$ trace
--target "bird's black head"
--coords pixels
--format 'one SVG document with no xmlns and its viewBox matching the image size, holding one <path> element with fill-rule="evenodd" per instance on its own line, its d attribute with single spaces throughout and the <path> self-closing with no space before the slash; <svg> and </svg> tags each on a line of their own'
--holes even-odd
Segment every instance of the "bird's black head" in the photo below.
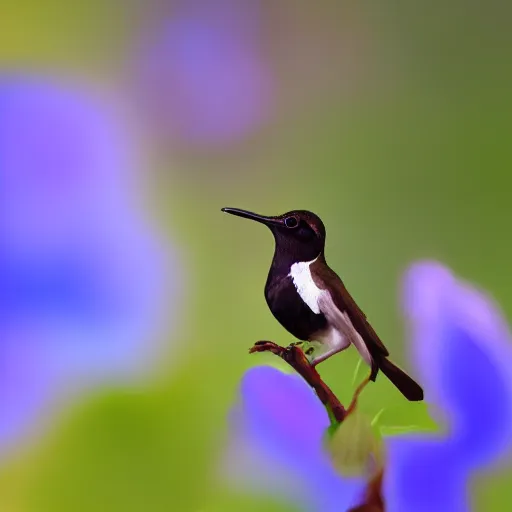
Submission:
<svg viewBox="0 0 512 512">
<path fill-rule="evenodd" d="M 301 210 L 294 210 L 278 216 L 267 217 L 244 210 L 233 208 L 223 208 L 222 211 L 227 213 L 257 221 L 268 226 L 272 232 L 274 236 L 276 244 L 276 255 L 278 255 L 283 259 L 290 260 L 292 263 L 302 261 L 311 261 L 324 251 L 326 233 L 324 225 L 320 218 L 312 212 Z"/>
</svg>

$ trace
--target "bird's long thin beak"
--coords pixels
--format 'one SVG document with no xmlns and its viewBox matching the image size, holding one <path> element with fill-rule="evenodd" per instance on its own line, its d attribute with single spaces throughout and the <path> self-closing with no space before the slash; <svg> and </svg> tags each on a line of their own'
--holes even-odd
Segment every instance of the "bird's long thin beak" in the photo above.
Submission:
<svg viewBox="0 0 512 512">
<path fill-rule="evenodd" d="M 282 225 L 282 220 L 278 218 L 274 217 L 270 217 L 264 216 L 251 212 L 242 209 L 226 207 L 221 209 L 221 211 L 234 215 L 245 218 L 249 219 L 268 225 Z"/>
</svg>

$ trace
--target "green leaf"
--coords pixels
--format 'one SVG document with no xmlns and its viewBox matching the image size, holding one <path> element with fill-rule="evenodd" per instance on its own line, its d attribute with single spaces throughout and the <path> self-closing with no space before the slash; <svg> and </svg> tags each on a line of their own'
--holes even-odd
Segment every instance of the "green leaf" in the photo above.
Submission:
<svg viewBox="0 0 512 512">
<path fill-rule="evenodd" d="M 340 424 L 335 427 L 331 426 L 327 431 L 324 440 L 325 446 L 335 467 L 340 475 L 347 477 L 365 474 L 373 466 L 382 464 L 382 441 L 378 433 L 373 428 L 369 417 L 361 413 L 356 409 Z"/>
<path fill-rule="evenodd" d="M 414 432 L 422 432 L 426 433 L 439 431 L 439 427 L 429 414 L 428 407 L 425 402 L 406 402 L 402 405 L 386 408 L 379 411 L 372 421 L 372 426 L 383 436 L 388 436 L 399 435 Z"/>
</svg>

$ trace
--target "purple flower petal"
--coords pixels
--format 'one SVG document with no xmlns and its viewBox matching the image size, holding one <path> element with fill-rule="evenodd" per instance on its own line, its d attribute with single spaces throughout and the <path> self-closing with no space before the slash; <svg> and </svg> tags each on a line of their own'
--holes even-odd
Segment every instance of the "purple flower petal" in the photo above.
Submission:
<svg viewBox="0 0 512 512">
<path fill-rule="evenodd" d="M 512 363 L 512 347 L 509 331 L 498 309 L 489 298 L 468 286 L 457 281 L 449 272 L 438 264 L 424 263 L 411 268 L 406 283 L 406 307 L 413 321 L 413 345 L 416 365 L 426 390 L 426 399 L 440 407 L 448 422 L 452 442 L 464 447 L 458 454 L 474 464 L 483 464 L 508 451 L 512 442 L 512 379 L 509 374 Z"/>
<path fill-rule="evenodd" d="M 31 77 L 14 77 L 5 75 L 0 78 L 0 233 L 8 238 L 10 246 L 28 250 L 35 243 L 40 248 L 58 243 L 60 237 L 75 238 L 92 225 L 109 221 L 109 215 L 127 202 L 134 186 L 133 180 L 132 157 L 127 136 L 113 119 L 112 107 L 84 91 L 76 91 L 48 79 L 38 79 Z"/>
<path fill-rule="evenodd" d="M 42 79 L 0 76 L 0 240 L 2 247 L 0 258 L 0 330 L 2 334 L 1 363 L 7 365 L 0 374 L 0 448 L 11 439 L 9 433 L 22 432 L 37 415 L 70 391 L 113 378 L 134 376 L 156 357 L 157 347 L 150 342 L 161 333 L 166 312 L 173 310 L 169 292 L 176 292 L 176 280 L 169 286 L 168 264 L 173 254 L 144 215 L 138 195 L 137 176 L 128 156 L 129 141 L 111 108 L 85 91 Z M 25 385 L 11 385 L 18 379 L 25 360 L 27 373 Z"/>
<path fill-rule="evenodd" d="M 264 431 L 268 441 L 273 437 L 280 449 L 294 453 L 301 452 L 310 457 L 318 454 L 318 446 L 326 429 L 330 424 L 325 410 L 314 393 L 299 376 L 285 374 L 271 367 L 257 367 L 248 371 L 244 377 L 242 384 L 243 405 L 245 416 L 248 422 L 254 429 L 256 435 Z"/>
<path fill-rule="evenodd" d="M 257 35 L 260 15 L 258 2 L 224 0 L 213 4 L 206 1 L 193 1 L 179 2 L 173 11 L 172 16 L 160 29 L 153 29 L 147 49 L 143 51 L 138 71 L 144 102 L 152 104 L 152 109 L 161 120 L 161 126 L 177 134 L 185 140 L 200 145 L 221 145 L 242 139 L 260 124 L 268 116 L 271 87 L 270 72 L 260 55 L 261 51 Z"/>
<path fill-rule="evenodd" d="M 459 453 L 448 445 L 443 439 L 414 436 L 406 436 L 387 439 L 388 455 L 383 487 L 387 510 L 394 512 L 430 512 L 434 510 L 438 512 L 465 512 L 469 510 L 469 503 L 468 474 Z"/>
<path fill-rule="evenodd" d="M 6 329 L 2 329 L 2 343 L 0 347 L 0 373 L 1 377 L 0 396 L 0 456 L 4 456 L 9 447 L 23 435 L 31 433 L 49 411 L 48 407 L 52 397 L 58 385 L 54 375 L 50 372 L 46 366 L 40 364 L 41 347 L 32 340 L 20 337 L 20 333 L 11 333 Z"/>
<path fill-rule="evenodd" d="M 253 490 L 262 488 L 268 480 L 268 475 L 260 476 L 255 467 L 271 467 L 273 485 L 266 490 L 292 500 L 307 510 L 329 511 L 344 510 L 357 503 L 363 492 L 364 481 L 358 478 L 342 479 L 337 475 L 327 455 L 322 448 L 322 438 L 329 423 L 325 409 L 309 387 L 300 377 L 283 373 L 271 367 L 257 367 L 247 371 L 242 384 L 242 401 L 232 416 L 232 432 L 238 448 L 236 454 L 232 448 L 229 464 L 232 474 L 236 472 L 239 480 L 246 481 Z M 249 448 L 244 450 L 244 460 L 240 461 L 237 454 L 245 443 Z"/>
</svg>

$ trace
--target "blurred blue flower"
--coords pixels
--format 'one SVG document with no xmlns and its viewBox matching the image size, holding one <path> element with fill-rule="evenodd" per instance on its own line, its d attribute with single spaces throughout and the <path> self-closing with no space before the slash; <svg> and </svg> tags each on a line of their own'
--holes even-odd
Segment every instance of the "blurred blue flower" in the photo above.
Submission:
<svg viewBox="0 0 512 512">
<path fill-rule="evenodd" d="M 155 341 L 161 332 L 164 306 L 170 311 L 168 277 L 169 248 L 145 216 L 140 195 L 140 184 L 129 149 L 133 146 L 117 121 L 114 110 L 90 93 L 44 79 L 0 75 L 0 299 L 0 453 L 34 425 L 58 398 L 74 390 L 113 378 L 128 377 L 139 371 L 155 357 Z"/>
<path fill-rule="evenodd" d="M 141 86 L 143 100 L 159 120 L 160 127 L 195 145 L 212 145 L 216 146 L 239 141 L 259 127 L 269 114 L 272 86 L 271 72 L 263 57 L 259 39 L 260 21 L 260 3 L 247 0 L 223 0 L 212 2 L 201 0 L 187 0 L 176 3 L 171 15 L 160 27 L 153 26 L 137 66 L 138 82 Z"/>
<path fill-rule="evenodd" d="M 508 328 L 499 311 L 488 297 L 456 279 L 446 268 L 438 264 L 426 262 L 412 266 L 405 279 L 405 309 L 411 320 L 413 360 L 433 413 L 446 427 L 443 435 L 412 434 L 386 438 L 386 456 L 383 491 L 387 512 L 463 512 L 471 509 L 470 481 L 478 472 L 496 465 L 510 454 L 512 439 L 512 347 Z M 345 511 L 361 502 L 365 485 L 363 478 L 341 478 L 335 471 L 322 447 L 322 438 L 329 423 L 325 410 L 311 390 L 298 376 L 288 375 L 269 367 L 258 367 L 247 371 L 242 383 L 241 400 L 231 415 L 232 435 L 225 470 L 231 483 L 286 499 L 309 511 Z"/>
</svg>

